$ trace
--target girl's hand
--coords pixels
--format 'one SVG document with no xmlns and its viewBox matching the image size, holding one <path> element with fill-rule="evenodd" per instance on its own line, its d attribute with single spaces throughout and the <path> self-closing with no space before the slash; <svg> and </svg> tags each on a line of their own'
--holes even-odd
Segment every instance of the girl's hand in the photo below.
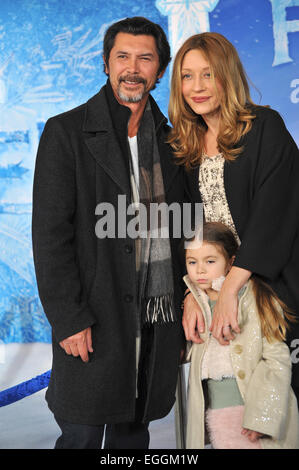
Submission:
<svg viewBox="0 0 299 470">
<path fill-rule="evenodd" d="M 223 286 L 214 309 L 213 317 L 211 325 L 210 330 L 213 336 L 217 339 L 220 344 L 224 345 L 228 345 L 230 341 L 234 339 L 234 335 L 233 332 L 240 333 L 240 329 L 238 325 L 237 319 L 238 309 L 238 295 L 226 291 Z"/>
<path fill-rule="evenodd" d="M 187 340 L 199 344 L 205 342 L 200 338 L 200 334 L 204 333 L 205 329 L 204 317 L 198 304 L 194 298 L 192 294 L 186 296 L 184 303 L 184 309 L 182 323 L 184 329 L 185 335 Z"/>
<path fill-rule="evenodd" d="M 255 442 L 259 439 L 264 436 L 264 434 L 254 431 L 244 428 L 243 429 L 241 433 L 241 434 L 247 437 L 251 442 Z"/>
</svg>

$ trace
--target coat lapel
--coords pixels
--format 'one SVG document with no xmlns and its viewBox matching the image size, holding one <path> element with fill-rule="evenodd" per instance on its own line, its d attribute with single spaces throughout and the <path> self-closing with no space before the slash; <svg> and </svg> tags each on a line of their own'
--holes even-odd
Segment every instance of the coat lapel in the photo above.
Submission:
<svg viewBox="0 0 299 470">
<path fill-rule="evenodd" d="M 125 194 L 130 195 L 129 173 L 124 161 L 122 153 L 116 137 L 113 132 L 106 132 L 104 133 L 97 133 L 93 136 L 85 139 L 86 145 L 96 161 Z"/>
<path fill-rule="evenodd" d="M 86 134 L 85 141 L 88 148 L 96 161 L 125 194 L 130 195 L 131 191 L 129 177 L 129 163 L 127 160 L 127 149 L 122 151 L 121 146 L 113 125 L 104 88 L 101 91 L 87 102 L 86 112 L 83 130 Z M 164 133 L 164 126 L 167 121 L 163 114 L 162 114 L 154 100 L 150 96 L 151 105 L 154 117 L 156 127 L 165 193 L 167 192 L 179 168 L 175 163 L 170 151 L 168 144 L 164 142 L 167 137 Z M 124 119 L 128 120 L 130 111 L 123 106 L 118 109 L 123 114 L 117 117 L 116 125 Z M 158 138 L 161 131 L 163 138 Z"/>
<path fill-rule="evenodd" d="M 189 170 L 184 170 L 185 172 L 185 190 L 190 200 L 195 203 L 202 203 L 199 188 L 199 167 L 193 169 Z"/>
<path fill-rule="evenodd" d="M 126 162 L 126 156 L 127 152 L 122 151 L 116 134 L 113 127 L 104 90 L 103 88 L 101 91 L 87 102 L 86 114 L 83 129 L 86 135 L 85 140 L 87 146 L 90 152 L 96 161 L 125 194 L 130 195 L 129 169 L 128 162 Z"/>
<path fill-rule="evenodd" d="M 161 169 L 163 177 L 165 195 L 170 188 L 175 176 L 179 170 L 179 166 L 175 162 L 168 144 L 164 143 L 160 143 L 159 148 L 160 159 L 161 165 Z"/>
</svg>

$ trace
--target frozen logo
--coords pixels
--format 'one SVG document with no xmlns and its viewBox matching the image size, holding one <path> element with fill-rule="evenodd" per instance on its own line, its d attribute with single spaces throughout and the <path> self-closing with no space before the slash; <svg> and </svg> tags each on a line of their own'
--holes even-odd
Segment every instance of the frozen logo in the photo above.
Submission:
<svg viewBox="0 0 299 470">
<path fill-rule="evenodd" d="M 174 55 L 184 41 L 192 35 L 203 32 L 210 31 L 209 14 L 215 9 L 220 0 L 156 0 L 156 6 L 160 13 L 168 17 L 168 24 L 169 38 L 172 49 Z M 299 19 L 289 20 L 287 18 L 288 9 L 299 6 L 299 0 L 269 0 L 272 6 L 274 53 L 273 67 L 284 63 L 293 61 L 289 54 L 289 40 L 288 35 L 291 33 L 299 32 Z"/>
<path fill-rule="evenodd" d="M 156 6 L 163 15 L 168 16 L 168 25 L 169 37 L 173 54 L 177 51 L 184 41 L 193 34 L 204 32 L 210 30 L 209 13 L 214 10 L 220 0 L 156 0 Z"/>
<path fill-rule="evenodd" d="M 299 6 L 299 0 L 269 0 L 272 5 L 273 28 L 274 46 L 274 56 L 273 67 L 287 62 L 292 62 L 293 60 L 289 55 L 289 49 L 288 34 L 291 33 L 299 32 L 299 19 L 295 20 L 287 20 L 287 8 Z"/>
</svg>

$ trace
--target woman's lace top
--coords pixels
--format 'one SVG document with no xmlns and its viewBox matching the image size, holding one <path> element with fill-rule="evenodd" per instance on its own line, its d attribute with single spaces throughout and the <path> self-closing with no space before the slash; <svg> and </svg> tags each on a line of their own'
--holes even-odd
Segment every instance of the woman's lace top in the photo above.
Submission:
<svg viewBox="0 0 299 470">
<path fill-rule="evenodd" d="M 224 167 L 225 159 L 221 153 L 220 154 L 210 157 L 206 155 L 203 156 L 203 160 L 200 166 L 199 177 L 199 189 L 204 209 L 205 222 L 222 222 L 230 228 L 234 234 L 239 244 L 240 242 L 229 208 L 226 196 L 224 184 Z"/>
</svg>

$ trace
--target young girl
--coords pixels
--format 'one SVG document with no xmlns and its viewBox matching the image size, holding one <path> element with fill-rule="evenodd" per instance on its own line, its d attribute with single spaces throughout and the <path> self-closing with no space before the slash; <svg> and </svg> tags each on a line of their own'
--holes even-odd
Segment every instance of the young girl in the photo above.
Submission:
<svg viewBox="0 0 299 470">
<path fill-rule="evenodd" d="M 291 376 L 291 361 L 288 347 L 284 342 L 287 325 L 286 318 L 291 320 L 287 307 L 279 300 L 269 286 L 257 277 L 253 276 L 239 293 L 238 321 L 241 331 L 228 346 L 222 345 L 212 336 L 209 330 L 215 305 L 223 282 L 233 263 L 238 247 L 235 237 L 228 227 L 218 222 L 204 223 L 202 244 L 195 239 L 186 245 L 186 263 L 188 275 L 184 277 L 184 281 L 200 306 L 204 316 L 206 326 L 202 344 L 192 344 L 187 359 L 191 359 L 188 393 L 187 448 L 195 449 L 204 448 L 205 442 L 205 423 L 213 449 L 299 449 L 299 418 L 296 398 L 290 386 Z"/>
</svg>

